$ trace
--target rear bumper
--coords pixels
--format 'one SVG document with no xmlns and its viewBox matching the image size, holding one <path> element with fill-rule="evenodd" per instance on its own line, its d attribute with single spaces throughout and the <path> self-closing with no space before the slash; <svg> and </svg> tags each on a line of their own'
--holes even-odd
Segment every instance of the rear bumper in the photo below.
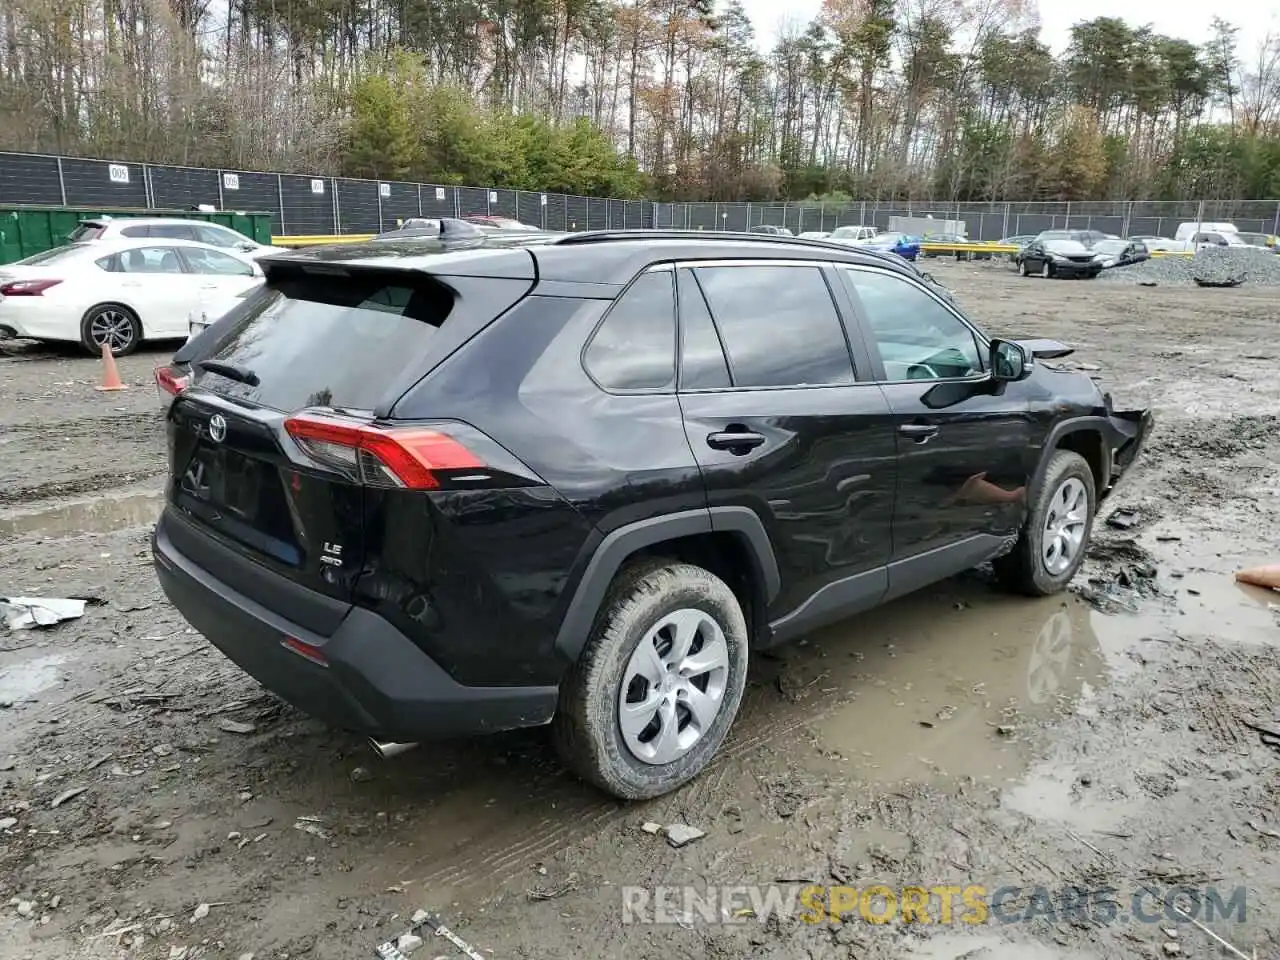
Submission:
<svg viewBox="0 0 1280 960">
<path fill-rule="evenodd" d="M 0 327 L 12 332 L 14 338 L 62 341 L 78 341 L 80 337 L 79 321 L 71 317 L 65 308 L 49 297 L 17 297 L 0 298 Z"/>
<path fill-rule="evenodd" d="M 406 741 L 471 735 L 546 724 L 555 714 L 557 687 L 496 686 L 463 686 L 387 620 L 368 610 L 353 606 L 330 637 L 317 636 L 219 581 L 179 551 L 165 532 L 165 524 L 184 522 L 163 516 L 152 538 L 154 564 L 164 593 L 185 618 L 225 655 L 271 691 L 304 712 L 337 727 L 382 740 Z M 283 645 L 287 637 L 299 640 L 320 652 L 327 664 L 318 664 Z M 263 568 L 263 579 L 278 576 Z"/>
</svg>

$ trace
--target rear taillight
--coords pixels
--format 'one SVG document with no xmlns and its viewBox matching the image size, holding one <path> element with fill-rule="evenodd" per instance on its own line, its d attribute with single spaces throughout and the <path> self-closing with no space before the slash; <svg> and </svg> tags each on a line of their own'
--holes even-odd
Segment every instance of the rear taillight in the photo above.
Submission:
<svg viewBox="0 0 1280 960">
<path fill-rule="evenodd" d="M 385 427 L 335 420 L 314 415 L 300 414 L 285 420 L 285 429 L 304 452 L 319 462 L 342 471 L 354 480 L 370 486 L 424 490 L 437 489 L 441 486 L 437 471 L 485 468 L 485 462 L 457 440 L 440 430 L 418 427 Z"/>
<path fill-rule="evenodd" d="M 179 373 L 176 368 L 165 366 L 156 368 L 154 375 L 157 387 L 163 392 L 171 396 L 176 396 L 184 390 L 189 384 L 189 376 Z"/>
<path fill-rule="evenodd" d="M 34 279 L 11 281 L 0 285 L 0 296 L 10 297 L 29 296 L 40 296 L 47 290 L 63 282 L 59 279 Z"/>
</svg>

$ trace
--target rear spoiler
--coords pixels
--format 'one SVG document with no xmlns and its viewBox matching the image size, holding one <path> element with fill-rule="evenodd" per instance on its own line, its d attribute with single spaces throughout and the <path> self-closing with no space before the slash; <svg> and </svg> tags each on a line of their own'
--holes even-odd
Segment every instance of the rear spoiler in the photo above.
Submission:
<svg viewBox="0 0 1280 960">
<path fill-rule="evenodd" d="M 1073 348 L 1052 339 L 1033 339 L 1016 341 L 1018 345 L 1037 359 L 1049 360 L 1065 358 L 1075 352 Z"/>
</svg>

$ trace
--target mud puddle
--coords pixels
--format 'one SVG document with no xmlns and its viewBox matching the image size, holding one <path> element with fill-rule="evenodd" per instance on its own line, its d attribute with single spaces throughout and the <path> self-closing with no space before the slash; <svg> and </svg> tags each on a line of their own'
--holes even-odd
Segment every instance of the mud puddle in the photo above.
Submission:
<svg viewBox="0 0 1280 960">
<path fill-rule="evenodd" d="M 834 702 L 813 718 L 805 732 L 813 748 L 807 766 L 838 767 L 843 774 L 865 781 L 939 783 L 963 777 L 995 783 L 1012 781 L 1022 772 L 1019 745 L 1024 727 L 1053 717 L 1107 681 L 1108 668 L 1093 621 L 1101 616 L 1076 598 L 1037 601 L 996 594 L 980 582 L 956 581 L 938 594 L 910 598 L 815 635 L 811 652 L 789 665 L 780 678 L 780 688 L 812 689 Z"/>
<path fill-rule="evenodd" d="M 148 490 L 123 494 L 107 495 L 66 501 L 32 510 L 0 513 L 0 537 L 40 536 L 53 537 L 72 536 L 90 533 L 105 533 L 154 523 L 159 515 L 163 501 L 163 492 Z"/>
<path fill-rule="evenodd" d="M 62 666 L 69 661 L 67 655 L 51 654 L 33 658 L 21 663 L 9 664 L 0 669 L 0 703 L 11 705 L 35 698 L 37 694 L 57 685 L 63 675 Z"/>
</svg>

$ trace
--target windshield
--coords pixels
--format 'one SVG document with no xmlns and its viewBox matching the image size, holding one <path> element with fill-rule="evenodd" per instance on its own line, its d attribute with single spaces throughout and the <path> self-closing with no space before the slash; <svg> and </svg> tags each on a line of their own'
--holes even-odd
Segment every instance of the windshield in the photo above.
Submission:
<svg viewBox="0 0 1280 960">
<path fill-rule="evenodd" d="M 349 277 L 290 277 L 273 280 L 264 296 L 246 301 L 237 328 L 226 337 L 208 359 L 251 371 L 258 382 L 250 384 L 207 370 L 198 381 L 202 386 L 215 385 L 219 393 L 288 412 L 317 405 L 370 411 L 381 398 L 389 381 L 415 360 L 450 313 L 453 295 L 439 284 L 415 274 L 401 273 L 387 280 L 376 275 Z"/>
<path fill-rule="evenodd" d="M 1117 240 L 1103 240 L 1096 243 L 1093 248 L 1096 252 L 1120 254 L 1128 247 L 1128 242 Z"/>
<path fill-rule="evenodd" d="M 47 265 L 76 259 L 84 253 L 85 249 L 84 245 L 72 245 L 59 247 L 36 254 L 22 260 L 17 261 L 15 265 L 20 266 L 32 266 Z"/>
<path fill-rule="evenodd" d="M 1045 247 L 1051 252 L 1068 256 L 1085 254 L 1089 252 L 1088 248 L 1082 243 L 1075 240 L 1063 238 L 1052 238 L 1045 242 Z"/>
</svg>

